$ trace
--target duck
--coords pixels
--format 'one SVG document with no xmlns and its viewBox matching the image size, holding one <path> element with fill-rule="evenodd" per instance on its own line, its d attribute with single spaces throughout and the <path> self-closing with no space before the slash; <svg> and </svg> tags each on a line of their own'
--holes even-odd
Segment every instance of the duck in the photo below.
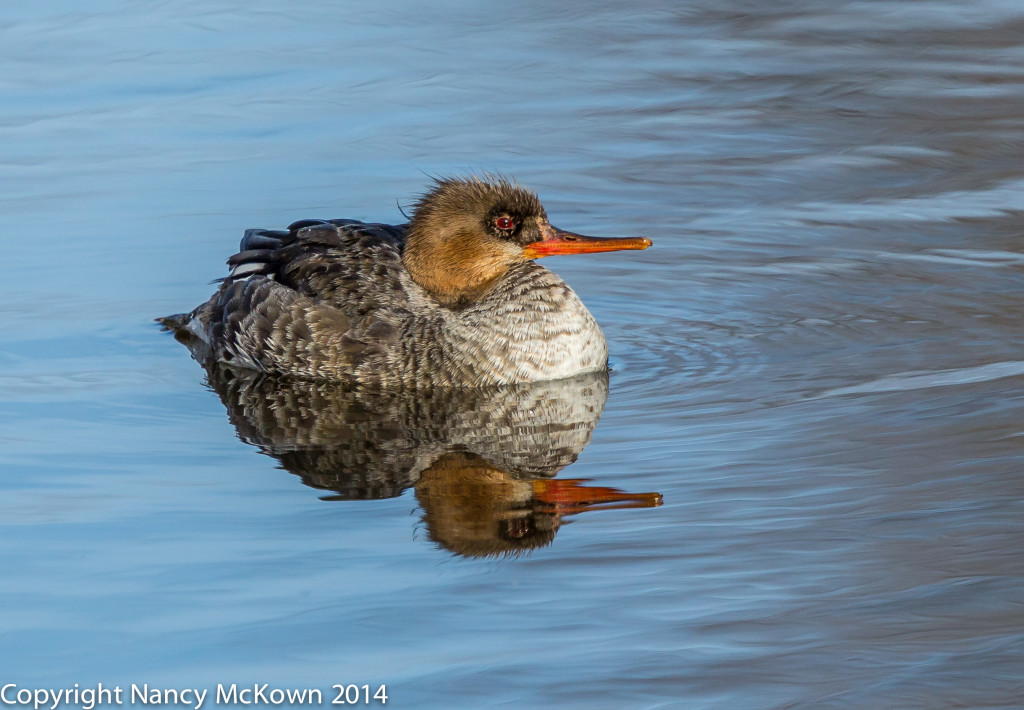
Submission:
<svg viewBox="0 0 1024 710">
<path fill-rule="evenodd" d="M 395 225 L 344 219 L 296 221 L 285 230 L 251 229 L 245 231 L 238 252 L 226 260 L 230 270 L 210 299 L 189 313 L 157 319 L 201 360 L 276 375 L 380 387 L 481 387 L 555 380 L 608 369 L 608 348 L 600 326 L 573 290 L 559 277 L 535 261 L 548 256 L 646 249 L 653 244 L 647 237 L 606 238 L 586 236 L 553 227 L 536 193 L 503 176 L 437 178 L 416 203 L 408 223 Z"/>
</svg>

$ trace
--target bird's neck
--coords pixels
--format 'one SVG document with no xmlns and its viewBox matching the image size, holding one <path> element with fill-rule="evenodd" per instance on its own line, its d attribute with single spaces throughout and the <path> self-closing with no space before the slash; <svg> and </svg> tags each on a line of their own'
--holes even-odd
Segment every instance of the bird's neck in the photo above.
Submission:
<svg viewBox="0 0 1024 710">
<path fill-rule="evenodd" d="M 487 248 L 469 236 L 439 239 L 411 231 L 407 237 L 402 256 L 403 263 L 411 278 L 442 305 L 451 308 L 460 308 L 475 302 L 487 294 L 498 280 L 508 271 L 510 265 L 506 255 Z"/>
</svg>

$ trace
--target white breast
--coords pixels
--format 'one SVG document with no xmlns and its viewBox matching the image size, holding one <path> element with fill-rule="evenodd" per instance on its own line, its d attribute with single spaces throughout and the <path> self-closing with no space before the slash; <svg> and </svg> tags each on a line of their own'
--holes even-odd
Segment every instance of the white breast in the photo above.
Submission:
<svg viewBox="0 0 1024 710">
<path fill-rule="evenodd" d="M 575 293 L 558 277 L 540 266 L 529 264 L 515 278 L 499 286 L 478 304 L 461 311 L 452 311 L 445 324 L 448 343 L 462 351 L 454 355 L 481 368 L 481 373 L 487 381 L 505 383 L 558 379 L 605 369 L 607 365 L 607 346 L 603 335 L 594 318 Z"/>
</svg>

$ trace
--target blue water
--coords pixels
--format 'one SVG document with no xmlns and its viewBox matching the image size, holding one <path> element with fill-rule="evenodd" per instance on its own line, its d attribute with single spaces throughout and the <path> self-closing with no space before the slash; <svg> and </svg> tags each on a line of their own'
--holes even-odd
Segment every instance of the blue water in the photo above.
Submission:
<svg viewBox="0 0 1024 710">
<path fill-rule="evenodd" d="M 6 296 L 0 324 L 0 680 L 24 688 L 148 683 L 161 688 L 209 688 L 235 683 L 321 689 L 328 705 L 334 684 L 387 685 L 388 706 L 414 708 L 1015 708 L 1024 705 L 1023 289 L 1024 11 L 1014 2 L 666 3 L 525 4 L 276 2 L 55 2 L 0 8 L 0 227 Z M 335 500 L 238 435 L 224 405 L 185 350 L 151 321 L 203 302 L 245 227 L 279 228 L 300 217 L 344 217 L 397 222 L 434 174 L 504 172 L 538 191 L 554 224 L 582 233 L 650 236 L 649 251 L 546 260 L 584 299 L 606 331 L 614 368 L 599 423 L 560 478 L 664 497 L 660 507 L 584 511 L 564 518 L 548 543 L 514 556 L 471 556 L 450 548 L 414 487 L 388 499 Z"/>
</svg>

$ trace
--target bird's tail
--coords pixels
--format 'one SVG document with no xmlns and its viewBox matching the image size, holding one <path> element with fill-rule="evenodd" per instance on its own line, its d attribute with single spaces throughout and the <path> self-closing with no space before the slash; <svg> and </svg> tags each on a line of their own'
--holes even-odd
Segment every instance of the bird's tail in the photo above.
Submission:
<svg viewBox="0 0 1024 710">
<path fill-rule="evenodd" d="M 155 321 L 161 325 L 164 331 L 179 332 L 184 328 L 190 318 L 190 314 L 176 314 L 168 316 L 155 318 Z"/>
</svg>

